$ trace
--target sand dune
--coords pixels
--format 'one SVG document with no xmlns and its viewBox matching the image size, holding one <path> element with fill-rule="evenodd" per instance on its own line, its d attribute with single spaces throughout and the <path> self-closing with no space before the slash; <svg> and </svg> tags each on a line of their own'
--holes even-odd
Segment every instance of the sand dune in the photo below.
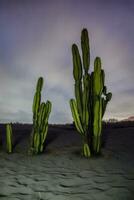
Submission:
<svg viewBox="0 0 134 200">
<path fill-rule="evenodd" d="M 93 157 L 90 159 L 85 159 L 80 155 L 81 143 L 80 137 L 76 132 L 73 127 L 68 125 L 69 126 L 50 126 L 48 136 L 46 143 L 46 148 L 44 153 L 37 156 L 31 156 L 27 155 L 29 134 L 31 130 L 31 126 L 13 126 L 14 134 L 14 153 L 9 155 L 4 150 L 0 150 L 0 200 L 40 200 L 92 200 L 134 200 L 134 127 L 120 128 L 104 128 L 103 133 L 105 142 L 102 151 L 102 155 L 99 157 Z M 4 141 L 4 128 L 1 124 L 2 136 Z M 4 148 L 5 144 L 3 144 Z"/>
</svg>

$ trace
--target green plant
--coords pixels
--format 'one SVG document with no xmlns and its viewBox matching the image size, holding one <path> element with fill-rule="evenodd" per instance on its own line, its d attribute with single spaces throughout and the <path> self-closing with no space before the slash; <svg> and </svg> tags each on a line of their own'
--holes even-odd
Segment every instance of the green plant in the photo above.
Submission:
<svg viewBox="0 0 134 200">
<path fill-rule="evenodd" d="M 13 148 L 12 145 L 13 147 L 12 140 L 12 128 L 11 124 L 6 124 L 6 148 L 8 153 L 12 153 Z"/>
<path fill-rule="evenodd" d="M 83 149 L 82 151 L 85 157 L 90 157 L 92 152 L 96 154 L 100 153 L 101 145 L 102 120 L 102 118 L 105 112 L 108 101 L 110 101 L 113 93 L 107 93 L 107 89 L 104 84 L 105 78 L 104 70 L 101 69 L 101 61 L 100 57 L 96 57 L 94 63 L 94 71 L 91 73 L 89 73 L 90 59 L 90 50 L 88 33 L 87 29 L 83 29 L 81 35 L 81 42 L 82 56 L 82 60 L 80 55 L 79 50 L 76 44 L 72 44 L 73 67 L 73 74 L 75 82 L 75 99 L 70 99 L 70 105 L 72 113 L 73 118 L 78 132 L 81 135 L 83 143 Z"/>
<path fill-rule="evenodd" d="M 52 105 L 50 101 L 47 100 L 45 104 L 45 102 L 41 102 L 41 92 L 43 85 L 43 79 L 44 78 L 40 77 L 37 82 L 36 91 L 34 97 L 32 109 L 33 113 L 33 127 L 31 137 L 31 149 L 32 153 L 37 154 L 42 152 L 44 148 L 44 144 L 48 131 L 48 125 L 49 113 L 50 115 Z"/>
</svg>

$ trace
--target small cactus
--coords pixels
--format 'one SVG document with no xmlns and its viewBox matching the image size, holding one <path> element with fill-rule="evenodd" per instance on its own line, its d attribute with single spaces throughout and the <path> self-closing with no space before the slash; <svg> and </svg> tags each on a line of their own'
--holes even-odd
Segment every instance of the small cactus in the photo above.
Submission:
<svg viewBox="0 0 134 200">
<path fill-rule="evenodd" d="M 12 142 L 13 144 L 12 139 L 12 128 L 11 124 L 7 124 L 6 127 L 6 148 L 8 153 L 12 153 L 13 147 L 11 146 L 13 146 Z"/>
<path fill-rule="evenodd" d="M 34 97 L 32 109 L 33 111 L 33 129 L 31 135 L 31 147 L 32 153 L 38 154 L 39 153 L 43 152 L 44 147 L 44 143 L 47 135 L 48 129 L 48 121 L 51 110 L 52 105 L 50 101 L 45 102 L 41 102 L 41 91 L 43 87 L 43 79 L 44 78 L 40 77 L 37 82 L 36 91 Z"/>
</svg>

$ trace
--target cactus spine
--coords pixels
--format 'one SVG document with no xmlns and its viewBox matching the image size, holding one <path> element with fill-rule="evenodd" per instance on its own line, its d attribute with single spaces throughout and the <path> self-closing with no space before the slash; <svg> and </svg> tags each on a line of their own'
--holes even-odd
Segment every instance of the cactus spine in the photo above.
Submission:
<svg viewBox="0 0 134 200">
<path fill-rule="evenodd" d="M 96 154 L 100 153 L 101 147 L 101 141 L 102 123 L 102 119 L 104 115 L 108 101 L 110 101 L 112 97 L 112 93 L 107 93 L 107 89 L 105 85 L 105 76 L 104 71 L 101 67 L 101 59 L 98 57 L 95 58 L 94 63 L 94 71 L 91 73 L 89 73 L 90 59 L 90 50 L 88 33 L 87 29 L 83 29 L 81 35 L 82 62 L 80 55 L 79 50 L 76 44 L 72 45 L 73 68 L 73 74 L 75 82 L 75 99 L 70 99 L 70 105 L 72 113 L 76 128 L 78 132 L 81 136 L 83 141 L 83 153 L 85 157 L 90 157 L 92 152 Z"/>
<path fill-rule="evenodd" d="M 6 127 L 6 148 L 8 153 L 12 153 L 12 128 L 11 124 L 7 124 Z"/>
<path fill-rule="evenodd" d="M 41 102 L 41 93 L 43 86 L 43 79 L 44 78 L 40 77 L 37 82 L 36 91 L 34 97 L 32 109 L 33 111 L 33 128 L 31 136 L 31 149 L 33 153 L 37 154 L 43 152 L 44 147 L 44 143 L 47 135 L 48 129 L 48 121 L 51 110 L 52 105 L 50 101 L 47 100 L 47 102 Z"/>
</svg>

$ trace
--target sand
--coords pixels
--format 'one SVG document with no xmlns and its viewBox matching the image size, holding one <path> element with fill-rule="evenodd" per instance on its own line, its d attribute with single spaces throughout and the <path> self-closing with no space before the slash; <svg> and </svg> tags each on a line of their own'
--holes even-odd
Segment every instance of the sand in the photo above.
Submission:
<svg viewBox="0 0 134 200">
<path fill-rule="evenodd" d="M 81 139 L 73 127 L 68 125 L 64 126 L 50 126 L 46 143 L 46 148 L 43 154 L 35 156 L 28 155 L 29 134 L 31 130 L 31 126 L 23 126 L 17 125 L 13 127 L 14 139 L 14 152 L 10 155 L 5 152 L 5 142 L 0 152 L 0 200 L 43 200 L 134 200 L 134 127 L 128 127 L 122 128 L 118 127 L 114 128 L 104 128 L 103 133 L 105 141 L 105 145 L 103 147 L 101 156 L 88 159 L 83 158 L 80 154 L 81 146 Z M 2 124 L 0 128 L 4 142 L 4 127 Z"/>
</svg>

